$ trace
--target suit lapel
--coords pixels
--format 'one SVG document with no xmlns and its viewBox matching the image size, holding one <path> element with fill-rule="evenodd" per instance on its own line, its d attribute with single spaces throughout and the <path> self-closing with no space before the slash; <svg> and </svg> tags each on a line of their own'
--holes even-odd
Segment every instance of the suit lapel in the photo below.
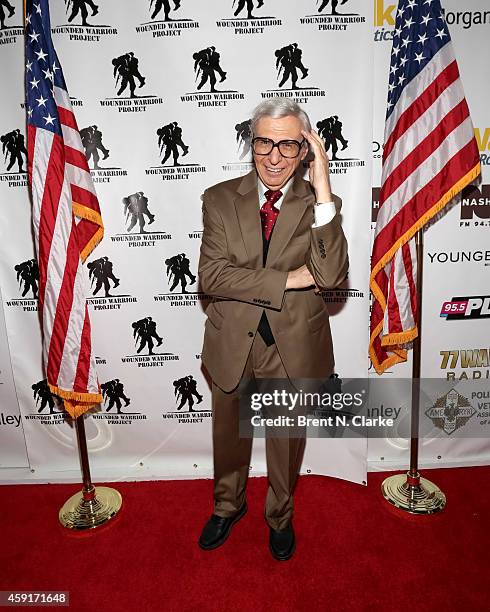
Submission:
<svg viewBox="0 0 490 612">
<path fill-rule="evenodd" d="M 266 263 L 266 267 L 272 267 L 287 246 L 293 234 L 301 220 L 308 206 L 308 194 L 313 202 L 314 199 L 311 193 L 309 195 L 304 181 L 296 174 L 291 187 L 288 191 L 281 205 L 280 212 L 273 230 L 270 242 L 268 254 Z"/>
<path fill-rule="evenodd" d="M 244 176 L 238 188 L 238 196 L 234 202 L 237 216 L 241 232 L 249 260 L 252 266 L 257 267 L 262 267 L 262 253 L 263 249 L 261 221 L 260 218 L 257 181 L 257 176 L 255 170 Z"/>
</svg>

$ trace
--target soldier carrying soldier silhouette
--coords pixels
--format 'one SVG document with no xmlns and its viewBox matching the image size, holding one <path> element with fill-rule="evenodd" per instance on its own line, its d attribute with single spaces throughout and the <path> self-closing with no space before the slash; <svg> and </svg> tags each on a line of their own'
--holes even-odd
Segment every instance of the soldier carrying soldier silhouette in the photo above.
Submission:
<svg viewBox="0 0 490 612">
<path fill-rule="evenodd" d="M 197 404 L 201 403 L 203 399 L 202 395 L 197 392 L 197 383 L 191 374 L 173 382 L 174 388 L 174 393 L 176 397 L 176 402 L 180 402 L 176 410 L 181 410 L 184 405 L 188 402 L 188 412 L 195 412 L 193 409 L 194 402 L 193 395 L 198 399 Z"/>
<path fill-rule="evenodd" d="M 162 345 L 163 339 L 158 334 L 156 330 L 156 324 L 152 319 L 152 317 L 147 317 L 136 322 L 132 323 L 133 330 L 133 335 L 136 345 L 140 344 L 137 350 L 138 355 L 146 346 L 148 347 L 149 355 L 153 355 L 154 339 L 157 341 L 157 346 Z"/>
<path fill-rule="evenodd" d="M 130 403 L 130 399 L 124 394 L 124 386 L 119 379 L 115 379 L 102 384 L 101 385 L 101 390 L 105 403 L 109 402 L 105 412 L 109 412 L 115 405 L 117 414 L 122 414 L 122 409 L 121 400 L 124 400 L 126 408 Z"/>
<path fill-rule="evenodd" d="M 98 163 L 100 158 L 98 153 L 99 149 L 104 154 L 103 160 L 107 159 L 109 155 L 109 150 L 105 148 L 102 142 L 102 134 L 96 125 L 95 125 L 80 129 L 80 136 L 85 150 L 85 154 L 88 162 L 92 157 L 94 165 L 94 169 L 100 169 Z"/>
<path fill-rule="evenodd" d="M 163 153 L 165 147 L 165 153 L 162 159 L 162 164 L 163 166 L 171 155 L 173 156 L 174 166 L 180 165 L 178 162 L 180 155 L 178 148 L 181 147 L 184 156 L 188 154 L 189 148 L 182 140 L 182 130 L 176 121 L 162 127 L 157 130 L 158 140 L 158 144 L 160 148 L 160 153 Z"/>
<path fill-rule="evenodd" d="M 189 267 L 190 261 L 186 256 L 184 252 L 165 260 L 167 275 L 169 283 L 172 279 L 172 283 L 170 287 L 170 291 L 173 291 L 180 281 L 181 287 L 181 294 L 187 293 L 186 289 L 187 283 L 186 277 L 188 277 L 191 285 L 196 282 L 196 277 L 191 272 Z"/>
<path fill-rule="evenodd" d="M 276 67 L 278 70 L 278 78 L 282 71 L 283 73 L 282 79 L 279 83 L 279 87 L 282 87 L 290 77 L 292 82 L 291 89 L 298 89 L 296 84 L 298 79 L 298 69 L 301 71 L 303 80 L 308 74 L 308 70 L 304 65 L 302 61 L 302 52 L 297 43 L 294 43 L 275 51 L 276 61 Z"/>
<path fill-rule="evenodd" d="M 346 149 L 348 145 L 348 140 L 345 139 L 342 134 L 342 123 L 339 121 L 338 116 L 332 116 L 317 122 L 317 128 L 319 136 L 324 139 L 326 152 L 331 146 L 332 152 L 332 160 L 337 160 L 338 145 L 337 140 L 342 144 L 342 150 Z"/>
<path fill-rule="evenodd" d="M 339 15 L 339 14 L 336 10 L 339 3 L 339 0 L 332 0 L 332 15 Z M 328 5 L 330 0 L 323 0 L 319 8 L 319 9 L 320 14 L 327 6 Z M 341 0 L 341 5 L 345 4 L 348 0 Z"/>
<path fill-rule="evenodd" d="M 5 161 L 6 163 L 9 156 L 9 163 L 8 161 L 7 171 L 10 171 L 14 164 L 17 162 L 19 168 L 18 173 L 26 172 L 23 167 L 24 161 L 22 155 L 25 155 L 27 160 L 27 150 L 25 146 L 25 141 L 24 137 L 19 128 L 0 137 L 0 142 L 2 142 L 2 151 L 5 156 Z"/>
<path fill-rule="evenodd" d="M 194 64 L 194 70 L 196 73 L 196 81 L 201 75 L 201 80 L 197 88 L 199 91 L 209 80 L 211 92 L 216 92 L 215 86 L 216 84 L 216 73 L 220 74 L 220 82 L 223 82 L 226 78 L 227 73 L 222 70 L 220 63 L 220 54 L 216 50 L 214 45 L 193 54 Z"/>
<path fill-rule="evenodd" d="M 4 6 L 9 11 L 8 18 L 12 17 L 13 16 L 15 12 L 15 8 L 6 0 L 0 0 L 0 29 L 5 29 L 5 22 L 6 14 L 5 16 Z"/>
<path fill-rule="evenodd" d="M 121 83 L 116 95 L 120 96 L 129 85 L 131 99 L 135 97 L 136 82 L 135 79 L 138 79 L 140 88 L 144 86 L 146 81 L 139 71 L 139 62 L 132 51 L 112 60 L 112 65 L 114 66 L 113 75 L 116 80 L 116 86 L 121 78 Z"/>
<path fill-rule="evenodd" d="M 67 12 L 72 4 L 72 10 L 67 22 L 71 23 L 80 12 L 83 26 L 91 26 L 87 21 L 88 13 L 87 8 L 87 4 L 92 10 L 92 16 L 94 16 L 98 13 L 99 9 L 97 5 L 91 0 L 65 0 Z"/>
<path fill-rule="evenodd" d="M 171 11 L 170 2 L 169 0 L 156 0 L 154 10 L 151 16 L 152 21 L 163 8 L 165 17 L 164 20 L 167 21 L 171 21 L 169 15 Z M 181 4 L 181 0 L 174 0 L 174 11 L 176 11 L 180 8 Z M 152 6 L 154 1 L 155 0 L 150 0 L 150 10 Z"/>
<path fill-rule="evenodd" d="M 32 290 L 33 294 L 33 299 L 37 299 L 38 295 L 38 291 L 39 269 L 37 261 L 34 258 L 14 266 L 14 268 L 17 273 L 17 280 L 21 289 L 23 284 L 22 298 L 26 296 L 29 290 Z"/>
<path fill-rule="evenodd" d="M 113 265 L 107 256 L 104 256 L 87 264 L 87 268 L 89 269 L 89 278 L 92 284 L 96 281 L 96 285 L 92 295 L 96 295 L 103 285 L 105 292 L 105 297 L 111 297 L 110 292 L 110 285 L 109 280 L 112 280 L 115 288 L 120 284 L 120 280 L 115 277 L 113 273 Z"/>
</svg>

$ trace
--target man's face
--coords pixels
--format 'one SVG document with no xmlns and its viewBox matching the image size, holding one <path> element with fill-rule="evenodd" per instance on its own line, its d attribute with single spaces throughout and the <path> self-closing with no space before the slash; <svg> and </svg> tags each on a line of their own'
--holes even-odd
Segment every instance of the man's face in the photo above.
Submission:
<svg viewBox="0 0 490 612">
<path fill-rule="evenodd" d="M 280 189 L 285 185 L 295 172 L 298 167 L 307 154 L 307 147 L 303 146 L 299 155 L 295 158 L 286 158 L 281 155 L 277 147 L 274 147 L 272 151 L 267 155 L 253 155 L 257 172 L 264 185 L 269 189 L 275 191 Z M 302 122 L 296 117 L 292 116 L 288 116 L 278 119 L 267 117 L 260 119 L 257 124 L 253 136 L 271 139 L 276 143 L 282 140 L 295 140 L 302 143 L 303 138 L 301 131 L 303 128 Z"/>
</svg>

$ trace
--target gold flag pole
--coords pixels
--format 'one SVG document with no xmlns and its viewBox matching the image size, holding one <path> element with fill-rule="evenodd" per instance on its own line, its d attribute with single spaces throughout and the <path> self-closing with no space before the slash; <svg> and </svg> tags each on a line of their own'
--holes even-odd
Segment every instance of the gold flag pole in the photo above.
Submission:
<svg viewBox="0 0 490 612">
<path fill-rule="evenodd" d="M 446 504 L 446 497 L 436 484 L 420 476 L 418 468 L 420 387 L 421 359 L 422 308 L 423 248 L 423 230 L 419 229 L 415 236 L 417 264 L 417 281 L 416 285 L 417 301 L 417 322 L 418 336 L 414 339 L 413 350 L 411 416 L 410 468 L 406 474 L 395 474 L 385 479 L 381 485 L 382 494 L 385 499 L 397 508 L 413 514 L 423 515 L 436 513 L 442 511 Z"/>
<path fill-rule="evenodd" d="M 59 520 L 63 526 L 75 530 L 86 530 L 101 526 L 117 515 L 122 505 L 122 498 L 118 490 L 108 487 L 95 487 L 92 483 L 91 478 L 84 422 L 84 414 L 75 419 L 75 423 L 83 481 L 83 489 L 68 499 L 59 511 Z"/>
</svg>

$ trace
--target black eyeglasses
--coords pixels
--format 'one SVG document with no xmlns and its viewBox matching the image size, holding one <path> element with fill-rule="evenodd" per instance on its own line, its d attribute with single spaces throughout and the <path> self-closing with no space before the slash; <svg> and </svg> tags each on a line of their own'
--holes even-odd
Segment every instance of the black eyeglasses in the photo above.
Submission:
<svg viewBox="0 0 490 612">
<path fill-rule="evenodd" d="M 276 143 L 271 139 L 259 137 L 252 138 L 252 148 L 254 153 L 258 155 L 267 155 L 271 153 L 275 147 L 277 147 L 281 155 L 286 158 L 296 158 L 300 153 L 302 147 L 305 142 L 305 138 L 300 142 L 293 140 L 283 140 Z"/>
</svg>

